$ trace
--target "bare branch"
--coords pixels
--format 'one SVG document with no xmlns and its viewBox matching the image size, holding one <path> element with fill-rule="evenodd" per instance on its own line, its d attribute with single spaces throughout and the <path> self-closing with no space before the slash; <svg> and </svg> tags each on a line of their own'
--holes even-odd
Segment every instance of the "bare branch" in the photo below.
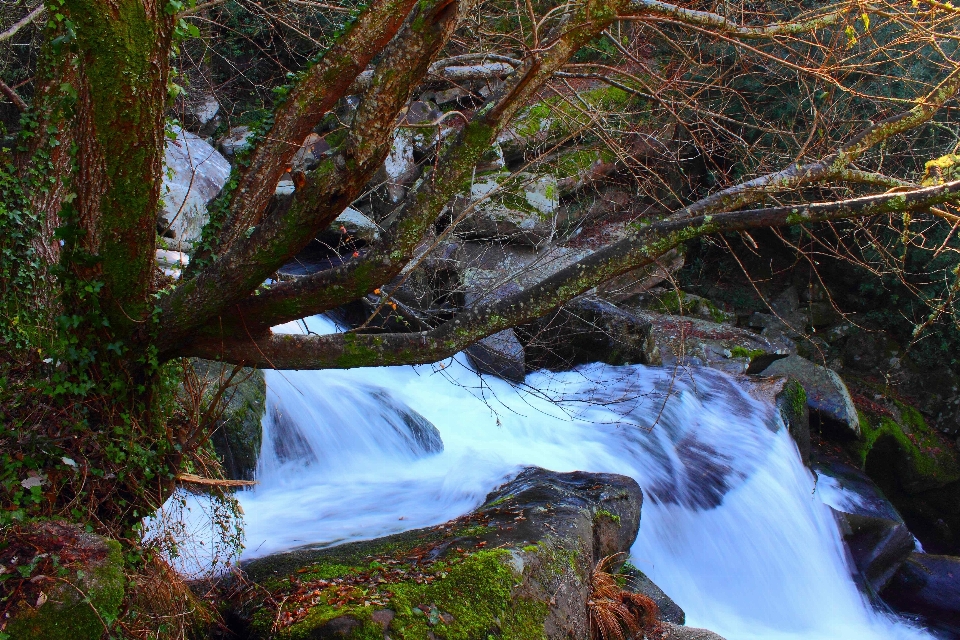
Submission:
<svg viewBox="0 0 960 640">
<path fill-rule="evenodd" d="M 45 6 L 41 4 L 22 19 L 0 34 L 0 42 L 8 40 L 15 36 L 17 32 L 37 19 L 45 10 Z"/>
<path fill-rule="evenodd" d="M 30 107 L 11 87 L 1 80 L 0 81 L 0 93 L 2 93 L 16 106 L 19 111 L 24 112 Z"/>
<path fill-rule="evenodd" d="M 766 195 L 794 189 L 800 186 L 853 174 L 847 168 L 849 164 L 857 160 L 870 148 L 891 137 L 921 125 L 930 120 L 937 111 L 960 90 L 960 67 L 951 72 L 935 89 L 919 100 L 917 105 L 906 111 L 868 127 L 834 153 L 817 162 L 801 165 L 792 164 L 786 168 L 728 188 L 704 198 L 675 212 L 674 217 L 683 218 L 715 211 L 735 209 L 762 200 Z"/>
</svg>

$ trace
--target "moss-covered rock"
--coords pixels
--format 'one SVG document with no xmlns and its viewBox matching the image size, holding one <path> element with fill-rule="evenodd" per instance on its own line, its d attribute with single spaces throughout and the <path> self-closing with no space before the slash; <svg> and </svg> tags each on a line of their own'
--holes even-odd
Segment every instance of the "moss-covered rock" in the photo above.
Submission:
<svg viewBox="0 0 960 640">
<path fill-rule="evenodd" d="M 26 548 L 33 547 L 32 560 L 21 553 L 11 559 L 16 565 L 3 564 L 4 573 L 13 572 L 22 577 L 29 577 L 29 583 L 38 594 L 32 602 L 22 600 L 16 604 L 11 618 L 0 628 L 12 640 L 99 640 L 118 618 L 125 590 L 122 552 L 118 542 L 87 533 L 75 525 L 56 522 L 37 522 L 17 537 L 17 541 Z M 10 537 L 5 537 L 5 544 L 13 544 Z M 45 574 L 40 565 L 47 565 Z"/>
<path fill-rule="evenodd" d="M 889 400 L 893 410 L 888 414 L 871 414 L 860 410 L 862 437 L 853 448 L 865 468 L 879 474 L 894 475 L 900 488 L 908 493 L 915 493 L 944 486 L 960 479 L 960 468 L 955 453 L 939 435 L 929 427 L 923 417 L 915 408 L 895 400 Z"/>
<path fill-rule="evenodd" d="M 253 638 L 328 638 L 416 640 L 438 638 L 453 640 L 589 638 L 589 626 L 586 615 L 590 575 L 599 558 L 629 550 L 638 530 L 642 495 L 635 482 L 622 476 L 580 473 L 561 474 L 529 468 L 513 481 L 490 494 L 485 505 L 472 514 L 440 526 L 327 549 L 304 548 L 249 562 L 244 568 L 248 578 L 260 586 L 250 597 L 237 603 L 238 614 L 247 621 L 247 631 Z"/>
</svg>

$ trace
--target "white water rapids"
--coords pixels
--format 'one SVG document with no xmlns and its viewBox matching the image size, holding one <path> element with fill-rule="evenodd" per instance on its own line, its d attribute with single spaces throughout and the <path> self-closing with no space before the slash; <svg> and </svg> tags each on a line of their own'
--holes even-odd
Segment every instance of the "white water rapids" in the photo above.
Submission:
<svg viewBox="0 0 960 640">
<path fill-rule="evenodd" d="M 920 638 L 927 635 L 871 608 L 851 579 L 837 527 L 773 408 L 752 398 L 727 376 L 713 370 L 591 365 L 563 374 L 535 373 L 519 388 L 488 376 L 481 378 L 459 357 L 438 365 L 313 372 L 267 371 L 268 393 L 263 445 L 255 488 L 238 494 L 246 515 L 247 559 L 301 545 L 363 539 L 444 522 L 478 507 L 488 492 L 530 464 L 558 471 L 580 470 L 626 474 L 636 479 L 645 493 L 640 531 L 630 559 L 686 611 L 687 625 L 712 629 L 729 640 Z M 442 438 L 442 451 L 431 441 L 419 415 L 435 424 Z M 320 317 L 308 320 L 310 330 L 319 333 L 335 331 L 333 323 Z"/>
</svg>

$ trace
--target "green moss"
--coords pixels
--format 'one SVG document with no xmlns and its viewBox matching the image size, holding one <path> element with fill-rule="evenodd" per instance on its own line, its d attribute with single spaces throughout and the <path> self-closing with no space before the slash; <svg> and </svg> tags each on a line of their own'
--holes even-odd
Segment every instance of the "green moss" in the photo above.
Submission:
<svg viewBox="0 0 960 640">
<path fill-rule="evenodd" d="M 802 414 L 807 401 L 807 395 L 805 390 L 801 384 L 795 379 L 791 379 L 787 383 L 784 390 L 792 411 L 798 415 Z"/>
<path fill-rule="evenodd" d="M 887 415 L 876 416 L 859 411 L 862 436 L 854 448 L 862 464 L 866 465 L 868 458 L 876 445 L 884 440 L 891 439 L 895 442 L 898 452 L 897 464 L 901 467 L 899 473 L 906 484 L 917 483 L 934 486 L 940 486 L 960 479 L 960 465 L 935 432 L 928 426 L 920 413 L 915 408 L 897 401 L 892 401 L 899 415 L 896 420 Z"/>
<path fill-rule="evenodd" d="M 14 640 L 98 640 L 104 635 L 105 625 L 110 626 L 118 617 L 125 590 L 121 545 L 111 539 L 107 542 L 108 550 L 107 557 L 98 563 L 86 574 L 78 572 L 69 580 L 69 584 L 61 583 L 51 591 L 46 602 L 38 608 L 23 610 L 6 624 L 5 632 Z"/>
<path fill-rule="evenodd" d="M 394 588 L 393 608 L 397 614 L 390 626 L 390 637 L 406 640 L 425 639 L 432 630 L 434 636 L 451 640 L 468 640 L 487 637 L 514 638 L 518 640 L 533 640 L 545 637 L 543 625 L 547 612 L 547 604 L 512 595 L 519 578 L 509 564 L 510 552 L 503 550 L 477 552 L 452 565 L 439 565 L 435 574 L 442 577 L 432 583 L 423 585 L 410 583 L 398 585 Z"/>
<path fill-rule="evenodd" d="M 762 349 L 749 349 L 739 345 L 730 348 L 731 357 L 743 358 L 747 358 L 751 360 L 767 353 Z"/>
<path fill-rule="evenodd" d="M 595 513 L 594 518 L 594 522 L 598 521 L 605 518 L 610 520 L 618 526 L 621 524 L 621 519 L 619 515 L 610 512 L 604 509 L 600 509 Z"/>
<path fill-rule="evenodd" d="M 251 627 L 256 637 L 301 640 L 318 637 L 319 630 L 333 620 L 344 617 L 354 619 L 353 627 L 345 637 L 354 640 L 383 639 L 383 629 L 373 619 L 374 611 L 386 608 L 396 613 L 387 632 L 396 640 L 425 640 L 431 637 L 455 640 L 494 637 L 521 640 L 544 638 L 543 623 L 547 614 L 547 604 L 513 594 L 520 580 L 510 562 L 511 552 L 504 550 L 482 550 L 465 556 L 434 562 L 419 578 L 389 582 L 376 595 L 358 586 L 348 604 L 338 604 L 335 599 L 344 594 L 335 587 L 323 587 L 306 616 L 288 627 L 275 630 L 276 612 L 268 608 L 261 608 L 254 613 Z M 334 563 L 320 562 L 296 574 L 298 584 L 320 579 L 327 580 L 384 567 L 377 562 L 355 567 Z M 292 587 L 288 580 L 263 585 L 273 590 Z M 375 604 L 364 599 L 382 599 Z"/>
</svg>

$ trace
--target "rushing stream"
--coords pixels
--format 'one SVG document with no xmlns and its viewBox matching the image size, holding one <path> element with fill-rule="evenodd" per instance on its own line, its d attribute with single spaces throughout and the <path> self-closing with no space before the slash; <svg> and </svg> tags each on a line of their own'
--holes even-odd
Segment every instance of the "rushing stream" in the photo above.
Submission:
<svg viewBox="0 0 960 640">
<path fill-rule="evenodd" d="M 919 638 L 927 635 L 869 607 L 850 577 L 837 527 L 773 408 L 752 398 L 730 378 L 713 370 L 591 365 L 564 374 L 532 373 L 521 388 L 488 376 L 478 377 L 460 356 L 439 365 L 317 372 L 267 371 L 268 399 L 257 487 L 239 495 L 247 519 L 247 559 L 307 543 L 331 543 L 373 537 L 443 522 L 478 507 L 488 492 L 528 464 L 559 471 L 580 470 L 626 474 L 638 480 L 645 494 L 639 537 L 632 549 L 632 560 L 687 612 L 687 624 L 711 629 L 731 640 L 790 638 L 804 639 Z M 337 330 L 331 322 L 320 317 L 309 320 L 309 329 L 320 334 Z M 443 443 L 424 421 L 437 425 Z"/>
</svg>

